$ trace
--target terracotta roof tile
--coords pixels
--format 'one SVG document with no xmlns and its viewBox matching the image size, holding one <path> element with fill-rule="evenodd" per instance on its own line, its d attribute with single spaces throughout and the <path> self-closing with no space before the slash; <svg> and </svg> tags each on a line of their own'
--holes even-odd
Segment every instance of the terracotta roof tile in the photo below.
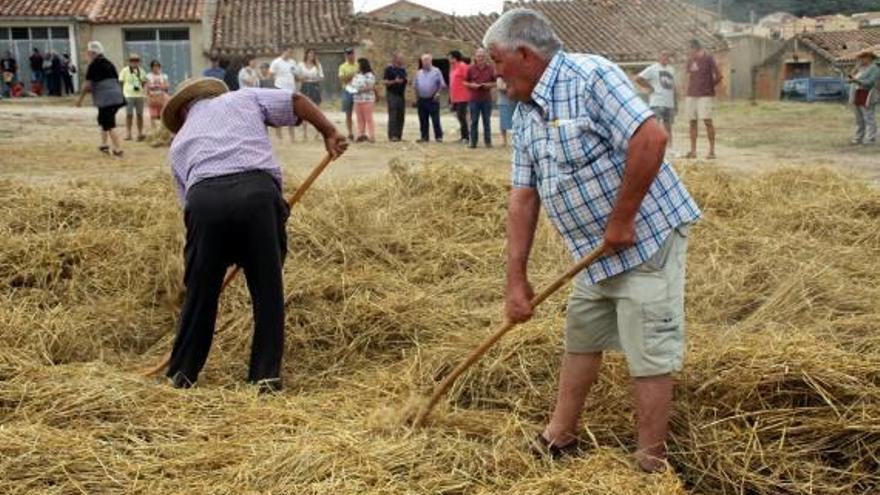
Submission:
<svg viewBox="0 0 880 495">
<path fill-rule="evenodd" d="M 549 18 L 568 51 L 598 54 L 619 62 L 652 60 L 661 50 L 684 51 L 691 39 L 697 38 L 708 48 L 714 50 L 722 49 L 726 46 L 693 16 L 693 11 L 680 0 L 561 0 L 541 1 L 531 0 L 505 3 L 505 10 L 517 7 L 524 7 L 542 12 Z"/>
<path fill-rule="evenodd" d="M 200 22 L 205 0 L 98 0 L 90 17 L 91 22 L 100 23 L 166 22 Z"/>
<path fill-rule="evenodd" d="M 449 19 L 453 26 L 454 36 L 456 38 L 480 44 L 486 31 L 501 15 L 494 13 L 489 15 L 483 14 L 467 16 L 451 16 Z"/>
<path fill-rule="evenodd" d="M 348 44 L 354 41 L 352 0 L 218 0 L 217 13 L 214 24 L 214 48 L 222 53 L 276 54 L 286 45 Z"/>
<path fill-rule="evenodd" d="M 826 59 L 839 63 L 851 62 L 855 60 L 856 53 L 871 46 L 880 45 L 880 30 L 870 29 L 862 30 L 806 33 L 799 35 L 796 39 L 814 50 Z"/>
<path fill-rule="evenodd" d="M 0 16 L 19 17 L 63 17 L 84 16 L 88 15 L 95 0 L 0 0 Z"/>
</svg>

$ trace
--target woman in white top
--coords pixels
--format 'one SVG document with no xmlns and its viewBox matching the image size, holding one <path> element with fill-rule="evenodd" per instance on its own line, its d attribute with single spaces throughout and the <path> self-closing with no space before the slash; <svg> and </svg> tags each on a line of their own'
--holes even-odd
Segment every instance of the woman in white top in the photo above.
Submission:
<svg viewBox="0 0 880 495">
<path fill-rule="evenodd" d="M 359 72 L 353 79 L 351 85 L 354 91 L 353 98 L 357 120 L 358 130 L 358 135 L 357 142 L 365 142 L 363 141 L 375 142 L 375 125 L 373 116 L 376 98 L 375 86 L 376 82 L 374 73 L 369 62 L 366 58 L 358 59 Z"/>
<path fill-rule="evenodd" d="M 300 92 L 309 98 L 319 107 L 322 101 L 321 88 L 321 83 L 324 79 L 324 75 L 322 67 L 318 60 L 314 49 L 310 48 L 306 50 L 304 59 L 298 68 L 297 79 L 300 83 Z M 307 125 L 302 122 L 303 136 L 304 140 L 307 139 Z M 319 139 L 320 135 L 316 133 L 315 139 Z"/>
<path fill-rule="evenodd" d="M 257 61 L 252 55 L 245 58 L 245 64 L 239 72 L 238 76 L 239 88 L 256 88 L 260 87 L 260 76 L 257 70 Z"/>
</svg>

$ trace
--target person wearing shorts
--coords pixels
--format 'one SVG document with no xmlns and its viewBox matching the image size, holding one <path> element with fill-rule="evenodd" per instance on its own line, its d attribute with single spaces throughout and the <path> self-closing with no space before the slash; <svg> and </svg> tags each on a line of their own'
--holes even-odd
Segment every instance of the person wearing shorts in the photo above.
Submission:
<svg viewBox="0 0 880 495">
<path fill-rule="evenodd" d="M 692 159 L 697 157 L 697 144 L 699 121 L 703 121 L 706 127 L 710 150 L 705 158 L 710 159 L 715 159 L 715 145 L 716 133 L 713 118 L 713 111 L 716 88 L 722 81 L 723 77 L 713 56 L 705 50 L 699 40 L 693 39 L 691 43 L 691 55 L 687 63 L 688 86 L 685 112 L 690 124 L 690 141 L 691 147 L 687 157 Z"/>
<path fill-rule="evenodd" d="M 532 318 L 534 292 L 528 277 L 528 263 L 541 209 L 546 213 L 576 261 L 600 249 L 601 257 L 579 274 L 571 295 L 555 410 L 543 430 L 537 434 L 531 447 L 536 454 L 557 457 L 578 452 L 580 419 L 590 388 L 597 381 L 605 351 L 623 350 L 632 376 L 638 435 L 634 457 L 639 468 L 650 473 L 664 469 L 675 372 L 680 371 L 684 352 L 684 283 L 688 226 L 699 219 L 701 211 L 669 163 L 663 160 L 668 136 L 620 67 L 600 56 L 566 53 L 547 18 L 526 8 L 506 11 L 489 29 L 483 40 L 499 74 L 507 83 L 508 98 L 518 102 L 513 128 L 514 136 L 507 227 L 506 317 L 515 324 Z"/>
<path fill-rule="evenodd" d="M 355 52 L 353 48 L 347 48 L 345 51 L 345 62 L 340 65 L 338 69 L 338 78 L 342 86 L 341 101 L 341 111 L 345 113 L 346 119 L 346 126 L 348 133 L 348 139 L 354 141 L 353 128 L 354 94 L 358 91 L 350 85 L 354 78 L 359 72 L 359 67 L 356 61 Z"/>
<path fill-rule="evenodd" d="M 126 102 L 126 135 L 125 140 L 132 140 L 132 131 L 133 121 L 136 115 L 137 130 L 138 132 L 137 140 L 141 141 L 145 140 L 145 136 L 143 132 L 144 124 L 144 113 L 147 78 L 147 73 L 140 65 L 140 56 L 133 52 L 129 57 L 129 64 L 123 68 L 119 75 L 119 81 L 123 87 L 123 92 Z"/>
<path fill-rule="evenodd" d="M 119 109 L 125 105 L 123 94 L 118 82 L 118 76 L 115 66 L 103 55 L 104 49 L 100 42 L 94 41 L 88 43 L 87 57 L 90 62 L 85 77 L 86 81 L 78 99 L 76 105 L 81 106 L 86 94 L 91 93 L 93 98 L 93 102 L 98 111 L 97 121 L 101 129 L 101 144 L 98 149 L 103 153 L 117 157 L 122 157 L 123 153 L 118 135 L 115 130 L 116 126 L 115 116 Z"/>
<path fill-rule="evenodd" d="M 670 64 L 671 54 L 667 51 L 663 51 L 660 55 L 658 62 L 648 67 L 636 77 L 635 82 L 649 92 L 649 106 L 657 118 L 663 125 L 669 137 L 668 144 L 671 149 L 673 142 L 673 127 L 675 115 L 677 111 L 677 93 L 674 67 Z"/>
</svg>

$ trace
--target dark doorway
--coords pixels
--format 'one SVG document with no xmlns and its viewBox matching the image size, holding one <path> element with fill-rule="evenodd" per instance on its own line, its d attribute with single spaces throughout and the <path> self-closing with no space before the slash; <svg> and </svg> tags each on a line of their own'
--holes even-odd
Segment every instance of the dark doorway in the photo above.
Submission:
<svg viewBox="0 0 880 495">
<path fill-rule="evenodd" d="M 784 71 L 784 80 L 803 78 L 807 78 L 811 76 L 811 63 L 807 62 L 791 62 L 785 64 Z"/>
</svg>

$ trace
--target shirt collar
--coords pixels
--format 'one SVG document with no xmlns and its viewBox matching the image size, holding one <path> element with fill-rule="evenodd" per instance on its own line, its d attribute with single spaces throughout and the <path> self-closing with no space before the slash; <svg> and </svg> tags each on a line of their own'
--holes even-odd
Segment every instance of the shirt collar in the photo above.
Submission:
<svg viewBox="0 0 880 495">
<path fill-rule="evenodd" d="M 552 107 L 553 87 L 561 69 L 563 63 L 566 58 L 564 52 L 560 50 L 554 55 L 532 92 L 531 97 L 532 101 L 543 110 L 544 114 L 549 116 Z"/>
</svg>

